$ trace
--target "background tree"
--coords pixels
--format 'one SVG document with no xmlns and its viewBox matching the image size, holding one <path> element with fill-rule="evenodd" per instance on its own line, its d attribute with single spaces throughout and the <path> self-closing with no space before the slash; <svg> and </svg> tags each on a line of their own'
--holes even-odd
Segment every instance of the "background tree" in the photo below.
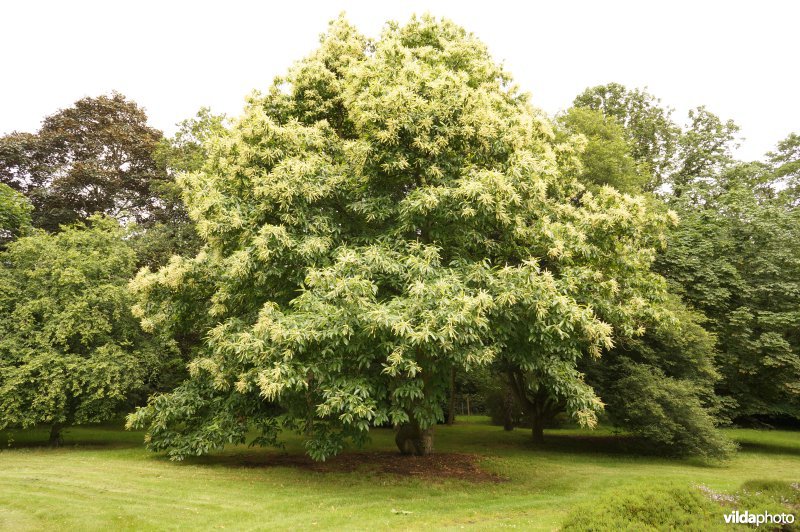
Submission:
<svg viewBox="0 0 800 532">
<path fill-rule="evenodd" d="M 31 227 L 31 215 L 32 207 L 30 203 L 24 196 L 5 184 L 0 183 L 0 251 L 4 249 L 9 242 L 29 231 Z"/>
<path fill-rule="evenodd" d="M 162 206 L 153 185 L 167 179 L 164 169 L 155 162 L 154 155 L 162 136 L 161 132 L 148 126 L 145 111 L 117 92 L 107 96 L 80 99 L 72 106 L 45 118 L 38 133 L 13 133 L 0 138 L 0 181 L 25 194 L 34 206 L 33 220 L 35 226 L 54 231 L 61 225 L 84 220 L 94 213 L 102 213 L 119 218 L 142 222 L 153 216 Z"/>
<path fill-rule="evenodd" d="M 787 138 L 778 143 L 775 151 L 767 154 L 767 158 L 773 178 L 772 188 L 779 192 L 785 199 L 787 203 L 795 207 L 800 205 L 800 135 L 792 132 Z"/>
<path fill-rule="evenodd" d="M 688 123 L 682 129 L 672 118 L 673 110 L 662 105 L 660 100 L 644 90 L 627 88 L 617 83 L 588 88 L 574 100 L 574 107 L 597 111 L 609 118 L 615 119 L 623 128 L 626 139 L 631 146 L 631 157 L 652 176 L 644 185 L 645 190 L 656 191 L 672 196 L 679 196 L 690 183 L 702 179 L 712 178 L 733 162 L 732 151 L 738 127 L 732 120 L 724 121 L 703 106 L 689 110 Z M 603 149 L 607 151 L 612 148 L 608 145 Z"/>
<path fill-rule="evenodd" d="M 798 209 L 777 194 L 777 178 L 762 164 L 741 164 L 730 169 L 713 181 L 694 185 L 676 204 L 682 215 L 682 224 L 670 237 L 667 252 L 659 259 L 658 266 L 684 298 L 709 318 L 708 327 L 718 336 L 719 366 L 723 379 L 717 388 L 720 395 L 734 400 L 727 410 L 730 416 L 739 418 L 758 415 L 800 417 L 800 341 L 797 309 L 800 305 L 800 223 Z"/>
<path fill-rule="evenodd" d="M 580 368 L 586 375 L 586 379 L 606 405 L 605 412 L 608 422 L 639 437 L 651 452 L 673 455 L 703 456 L 716 459 L 728 457 L 736 447 L 715 428 L 720 422 L 721 405 L 713 389 L 720 377 L 715 368 L 715 339 L 699 325 L 703 318 L 697 312 L 689 310 L 673 295 L 664 302 L 671 319 L 651 324 L 641 337 L 623 339 L 600 359 L 585 358 L 581 361 Z M 479 372 L 479 382 L 493 423 L 510 430 L 517 426 L 530 427 L 531 415 L 522 409 L 506 379 L 497 378 L 497 373 Z M 554 398 L 539 412 L 545 425 L 555 427 L 563 421 L 563 406 Z"/>
<path fill-rule="evenodd" d="M 733 447 L 715 428 L 719 407 L 714 395 L 714 385 L 719 376 L 713 369 L 715 353 L 713 341 L 700 325 L 701 317 L 687 310 L 678 299 L 671 297 L 660 301 L 651 301 L 652 318 L 640 321 L 646 331 L 643 336 L 617 335 L 616 346 L 599 359 L 584 358 L 578 365 L 587 375 L 587 381 L 607 406 L 606 412 L 613 423 L 643 437 L 656 449 L 673 454 L 701 454 L 714 457 L 725 457 Z M 586 138 L 586 148 L 580 155 L 581 168 L 576 177 L 590 189 L 597 191 L 604 185 L 634 193 L 643 189 L 648 180 L 647 173 L 635 161 L 624 131 L 614 117 L 592 109 L 573 107 L 559 117 L 560 135 L 579 134 Z M 552 426 L 565 409 L 564 400 L 544 390 L 533 400 L 517 391 L 517 406 L 508 403 L 506 390 L 518 390 L 515 379 L 510 374 L 508 379 L 500 379 L 485 388 L 493 416 L 507 426 L 514 424 L 531 426 L 541 439 L 543 426 Z M 660 201 L 654 197 L 649 199 L 649 209 L 665 210 Z M 628 378 L 639 384 L 620 386 Z M 666 393 L 661 386 L 671 389 Z"/>
<path fill-rule="evenodd" d="M 667 454 L 705 456 L 712 458 L 726 458 L 734 449 L 735 445 L 714 427 L 729 420 L 721 413 L 723 404 L 715 394 L 715 386 L 721 378 L 716 368 L 715 338 L 703 328 L 704 317 L 696 311 L 689 310 L 675 295 L 665 300 L 664 305 L 670 319 L 650 324 L 644 335 L 622 341 L 599 361 L 589 361 L 581 367 L 587 374 L 587 379 L 607 404 L 606 412 L 611 423 L 644 439 L 653 450 Z"/>
<path fill-rule="evenodd" d="M 675 147 L 671 155 L 672 163 L 661 176 L 663 198 L 680 213 L 682 222 L 670 237 L 667 251 L 659 258 L 658 269 L 671 280 L 674 289 L 693 307 L 708 316 L 707 326 L 717 337 L 717 364 L 723 377 L 717 387 L 725 405 L 723 418 L 759 415 L 796 417 L 796 390 L 793 384 L 798 374 L 797 323 L 792 309 L 797 307 L 797 244 L 796 180 L 797 138 L 790 134 L 764 162 L 736 163 L 731 154 L 738 128 L 731 120 L 725 122 L 702 106 L 690 111 L 687 127 L 654 127 L 669 117 L 671 111 L 659 107 L 658 101 L 642 92 L 613 84 L 589 89 L 576 99 L 576 103 L 620 118 L 632 143 L 646 147 L 656 145 L 652 131 L 671 131 Z M 649 123 L 652 127 L 638 127 L 642 123 Z M 641 149 L 640 154 L 652 153 Z"/>
<path fill-rule="evenodd" d="M 719 117 L 707 110 L 703 105 L 689 111 L 689 122 L 680 136 L 676 172 L 669 178 L 673 195 L 680 195 L 686 187 L 692 183 L 702 179 L 714 178 L 733 163 L 732 151 L 734 147 L 735 135 L 740 129 L 732 120 L 722 121 Z"/>
<path fill-rule="evenodd" d="M 679 149 L 680 128 L 672 120 L 672 109 L 663 107 L 658 99 L 645 90 L 628 89 L 617 82 L 588 88 L 574 99 L 574 107 L 593 109 L 617 120 L 623 127 L 632 146 L 632 154 L 634 159 L 645 167 L 652 177 L 647 189 L 654 191 L 667 181 L 675 167 L 674 159 Z"/>
<path fill-rule="evenodd" d="M 632 152 L 632 147 L 627 138 L 625 131 L 614 116 L 604 114 L 600 111 L 581 107 L 571 107 L 568 111 L 559 117 L 557 123 L 570 135 L 580 134 L 586 137 L 586 145 L 580 156 L 582 168 L 579 178 L 584 184 L 597 186 L 610 185 L 622 192 L 639 193 L 649 185 L 650 178 L 645 167 L 636 161 Z"/>
<path fill-rule="evenodd" d="M 156 384 L 160 361 L 168 357 L 169 351 L 151 343 L 143 334 L 129 310 L 131 302 L 127 289 L 128 278 L 133 274 L 135 258 L 133 251 L 123 238 L 123 231 L 114 220 L 92 216 L 91 226 L 73 225 L 54 235 L 39 231 L 10 243 L 7 250 L 0 254 L 0 428 L 51 425 L 50 443 L 58 445 L 63 426 L 104 421 L 118 414 L 132 392 L 146 390 L 146 384 Z"/>
<path fill-rule="evenodd" d="M 153 155 L 158 167 L 165 169 L 169 179 L 156 181 L 152 185 L 153 192 L 160 198 L 161 207 L 155 218 L 137 233 L 134 243 L 137 253 L 139 266 L 147 266 L 154 270 L 165 265 L 173 255 L 193 256 L 199 251 L 201 244 L 194 223 L 189 217 L 181 197 L 181 190 L 175 180 L 182 173 L 199 171 L 208 155 L 204 143 L 213 135 L 218 135 L 224 131 L 225 116 L 215 115 L 207 108 L 202 108 L 195 117 L 179 122 L 177 132 L 170 138 L 162 138 Z"/>
</svg>

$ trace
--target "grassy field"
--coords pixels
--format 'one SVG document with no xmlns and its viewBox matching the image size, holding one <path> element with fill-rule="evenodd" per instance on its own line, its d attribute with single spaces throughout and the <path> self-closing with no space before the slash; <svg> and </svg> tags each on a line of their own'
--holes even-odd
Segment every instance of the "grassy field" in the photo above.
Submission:
<svg viewBox="0 0 800 532">
<path fill-rule="evenodd" d="M 716 491 L 731 493 L 748 480 L 800 481 L 800 432 L 729 430 L 729 435 L 741 443 L 741 452 L 730 462 L 715 465 L 623 453 L 625 442 L 605 431 L 548 430 L 546 444 L 537 446 L 530 442 L 528 430 L 505 432 L 481 418 L 469 418 L 451 427 L 437 427 L 436 448 L 440 453 L 454 452 L 480 455 L 480 468 L 503 477 L 503 481 L 475 482 L 458 478 L 401 476 L 373 470 L 367 464 L 355 471 L 338 471 L 336 459 L 320 471 L 286 459 L 302 452 L 298 440 L 288 437 L 286 451 L 232 447 L 217 455 L 175 463 L 143 450 L 141 433 L 122 431 L 114 427 L 75 428 L 66 432 L 64 448 L 52 449 L 35 445 L 46 440 L 46 430 L 12 432 L 12 445 L 5 448 L 9 433 L 0 433 L 0 530 L 46 529 L 113 530 L 156 529 L 389 529 L 417 529 L 508 528 L 557 530 L 574 509 L 609 494 L 639 491 L 659 487 L 704 485 Z M 391 430 L 375 430 L 368 452 L 393 451 Z"/>
</svg>

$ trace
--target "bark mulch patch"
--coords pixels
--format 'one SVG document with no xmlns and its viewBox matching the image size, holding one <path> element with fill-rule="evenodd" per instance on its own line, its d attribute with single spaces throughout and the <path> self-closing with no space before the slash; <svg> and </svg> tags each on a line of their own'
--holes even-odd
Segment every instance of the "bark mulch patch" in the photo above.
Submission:
<svg viewBox="0 0 800 532">
<path fill-rule="evenodd" d="M 482 483 L 498 483 L 508 480 L 497 474 L 483 470 L 479 464 L 481 457 L 473 454 L 455 453 L 436 453 L 425 456 L 404 456 L 396 452 L 357 452 L 342 454 L 322 462 L 316 462 L 304 455 L 288 454 L 274 454 L 243 457 L 237 464 L 243 467 L 293 467 L 323 473 L 366 471 L 374 473 L 433 480 L 453 479 Z"/>
</svg>

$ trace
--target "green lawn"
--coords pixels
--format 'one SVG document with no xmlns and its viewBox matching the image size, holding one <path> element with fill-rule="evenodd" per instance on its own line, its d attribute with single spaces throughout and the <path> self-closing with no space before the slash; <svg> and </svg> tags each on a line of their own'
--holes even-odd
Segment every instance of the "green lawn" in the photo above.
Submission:
<svg viewBox="0 0 800 532">
<path fill-rule="evenodd" d="M 703 484 L 717 491 L 733 492 L 749 479 L 800 481 L 800 432 L 737 430 L 727 432 L 743 445 L 736 458 L 722 465 L 622 454 L 618 440 L 608 431 L 548 430 L 548 443 L 540 447 L 530 443 L 528 430 L 505 431 L 487 424 L 484 418 L 470 418 L 450 427 L 436 427 L 436 450 L 479 454 L 483 468 L 507 478 L 503 483 L 476 483 L 459 480 L 410 478 L 361 470 L 354 472 L 321 472 L 298 467 L 263 465 L 281 451 L 233 447 L 211 457 L 174 463 L 142 449 L 142 433 L 95 427 L 68 430 L 63 448 L 54 450 L 33 443 L 46 440 L 46 430 L 14 431 L 12 446 L 0 452 L 0 530 L 46 529 L 261 529 L 336 528 L 359 529 L 490 528 L 557 529 L 576 505 L 585 505 L 600 496 L 622 490 L 643 490 L 655 486 L 690 486 Z M 393 447 L 391 430 L 375 430 L 369 451 L 391 451 Z M 287 452 L 301 453 L 298 440 L 287 439 Z M 4 446 L 9 433 L 0 433 L 0 445 Z"/>
</svg>

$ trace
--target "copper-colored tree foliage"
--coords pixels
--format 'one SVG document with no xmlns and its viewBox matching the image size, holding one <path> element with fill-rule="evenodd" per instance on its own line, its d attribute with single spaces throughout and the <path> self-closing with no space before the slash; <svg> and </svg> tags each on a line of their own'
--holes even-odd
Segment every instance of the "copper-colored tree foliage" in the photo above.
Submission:
<svg viewBox="0 0 800 532">
<path fill-rule="evenodd" d="M 0 138 L 0 181 L 25 194 L 34 206 L 33 221 L 35 226 L 54 231 L 59 225 L 83 220 L 97 212 L 121 218 L 144 221 L 161 207 L 154 184 L 167 179 L 166 171 L 157 164 L 153 156 L 162 137 L 161 132 L 148 126 L 146 114 L 140 107 L 120 94 L 79 99 L 74 105 L 45 118 L 37 133 L 12 133 Z"/>
</svg>

